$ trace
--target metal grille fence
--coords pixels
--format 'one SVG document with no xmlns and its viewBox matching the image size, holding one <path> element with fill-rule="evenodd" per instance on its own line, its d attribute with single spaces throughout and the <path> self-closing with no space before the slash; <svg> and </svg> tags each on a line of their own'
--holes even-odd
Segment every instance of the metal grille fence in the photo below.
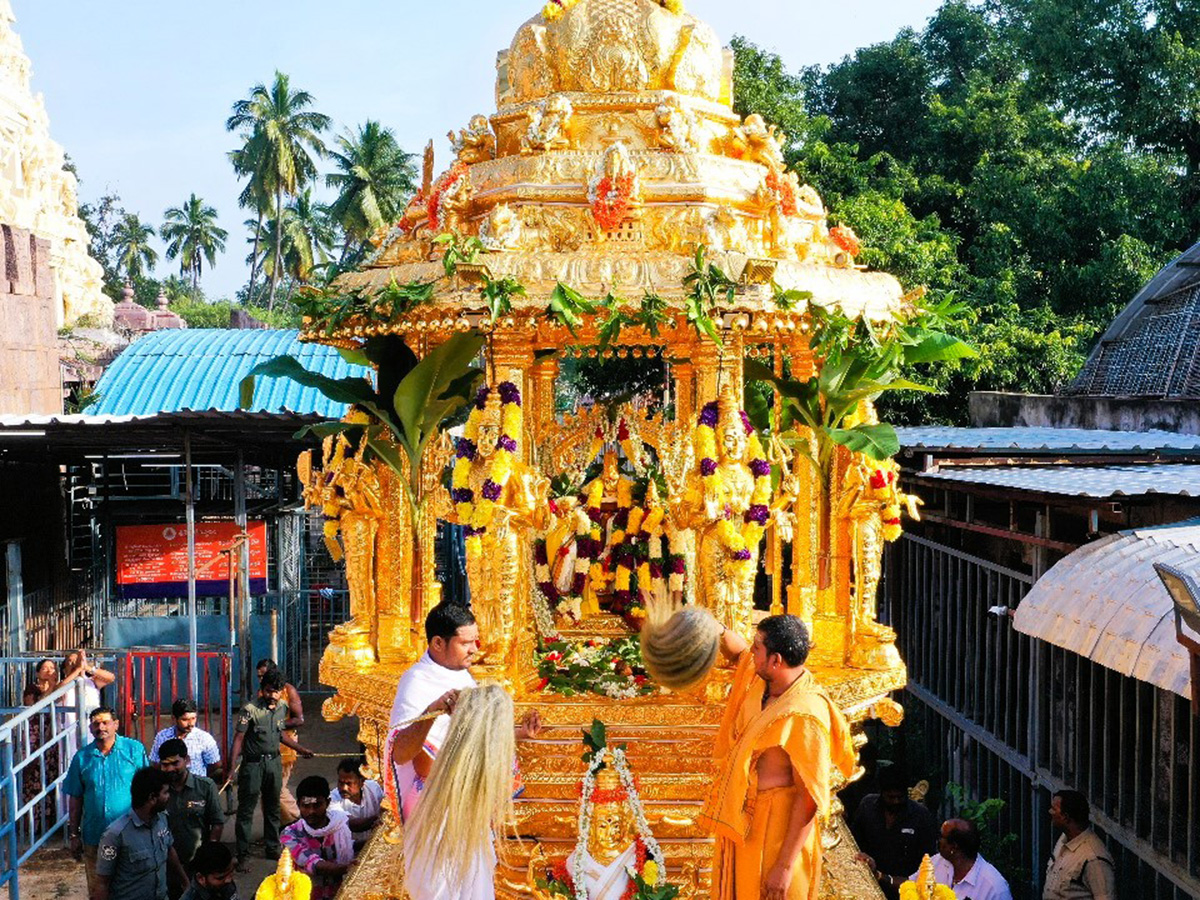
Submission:
<svg viewBox="0 0 1200 900">
<path fill-rule="evenodd" d="M 1007 803 L 997 826 L 1020 837 L 1009 875 L 1016 897 L 1039 897 L 1052 839 L 1047 810 L 1053 790 L 1076 788 L 1089 797 L 1097 830 L 1106 837 L 1118 865 L 1118 896 L 1132 900 L 1183 900 L 1200 896 L 1200 726 L 1186 699 L 1125 676 L 1066 650 L 1015 632 L 1008 618 L 987 615 L 993 605 L 1013 609 L 1034 583 L 1033 577 L 909 533 L 887 550 L 880 616 L 897 630 L 899 648 L 909 667 L 910 729 L 921 746 L 914 751 L 930 765 L 929 775 L 970 786 L 976 798 L 998 797 Z"/>
</svg>

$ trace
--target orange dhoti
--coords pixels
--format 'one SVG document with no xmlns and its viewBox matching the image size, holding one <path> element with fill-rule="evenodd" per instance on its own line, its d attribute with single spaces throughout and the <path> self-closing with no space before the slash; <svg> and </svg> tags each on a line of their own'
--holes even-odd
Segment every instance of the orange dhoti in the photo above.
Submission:
<svg viewBox="0 0 1200 900">
<path fill-rule="evenodd" d="M 820 819 L 830 814 L 831 784 L 835 770 L 848 778 L 854 770 L 856 757 L 847 720 L 807 671 L 789 689 L 763 707 L 764 683 L 755 676 L 749 650 L 740 661 L 716 745 L 717 778 L 700 821 L 716 834 L 712 895 L 713 900 L 759 900 L 764 878 L 778 859 L 798 800 L 807 793 L 817 813 L 794 865 L 786 900 L 815 900 L 819 895 L 821 867 Z M 774 746 L 784 750 L 792 764 L 794 784 L 759 791 L 757 787 L 757 757 Z"/>
<path fill-rule="evenodd" d="M 791 786 L 759 791 L 754 802 L 749 833 L 741 845 L 726 837 L 717 837 L 713 871 L 713 898 L 748 898 L 756 900 L 761 894 L 763 876 L 774 866 L 788 829 L 791 811 L 802 788 Z M 811 877 L 820 871 L 820 848 L 819 829 L 813 828 L 803 847 L 786 895 L 787 900 L 815 900 L 819 893 L 819 877 Z"/>
</svg>

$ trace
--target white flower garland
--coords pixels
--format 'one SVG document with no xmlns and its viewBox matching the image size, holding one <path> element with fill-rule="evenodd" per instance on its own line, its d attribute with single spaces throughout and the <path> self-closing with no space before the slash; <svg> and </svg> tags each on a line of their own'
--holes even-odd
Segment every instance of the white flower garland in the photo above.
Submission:
<svg viewBox="0 0 1200 900">
<path fill-rule="evenodd" d="M 646 849 L 648 859 L 652 859 L 658 868 L 660 881 L 666 877 L 665 861 L 661 848 L 652 833 L 624 751 L 618 748 L 607 752 L 611 755 L 612 764 L 626 793 L 626 800 L 633 814 L 638 835 Z M 579 840 L 584 841 L 590 832 L 593 809 L 592 797 L 594 791 L 596 774 L 604 763 L 606 750 L 596 751 L 582 780 L 582 792 L 578 822 Z M 587 877 L 583 853 L 577 851 L 572 854 L 570 861 L 575 900 L 589 900 L 587 892 Z"/>
</svg>

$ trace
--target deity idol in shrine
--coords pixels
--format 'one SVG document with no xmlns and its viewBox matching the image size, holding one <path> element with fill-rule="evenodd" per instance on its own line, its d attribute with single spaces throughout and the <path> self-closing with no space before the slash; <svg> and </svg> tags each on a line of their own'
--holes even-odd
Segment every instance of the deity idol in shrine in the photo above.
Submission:
<svg viewBox="0 0 1200 900">
<path fill-rule="evenodd" d="M 503 665 L 511 648 L 515 625 L 516 589 L 520 567 L 518 529 L 545 529 L 549 522 L 548 481 L 518 460 L 522 429 L 520 395 L 516 386 L 505 381 L 495 389 L 480 391 L 463 436 L 458 442 L 450 497 L 454 508 L 447 511 L 447 519 L 466 526 L 466 562 L 472 609 L 480 626 L 482 664 Z"/>
<path fill-rule="evenodd" d="M 754 582 L 761 540 L 767 527 L 772 524 L 790 531 L 791 521 L 787 508 L 794 500 L 794 493 L 786 489 L 776 499 L 771 484 L 771 467 L 758 436 L 730 387 L 726 386 L 718 401 L 707 404 L 701 411 L 695 433 L 695 454 L 700 486 L 689 491 L 674 509 L 677 527 L 695 529 L 699 572 L 699 602 L 711 610 L 720 623 L 744 635 L 750 634 Z"/>
</svg>

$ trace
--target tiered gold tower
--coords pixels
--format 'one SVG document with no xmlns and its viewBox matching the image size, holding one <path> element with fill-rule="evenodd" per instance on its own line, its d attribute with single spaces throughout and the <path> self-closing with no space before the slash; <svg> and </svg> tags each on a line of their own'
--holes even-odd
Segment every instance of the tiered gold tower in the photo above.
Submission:
<svg viewBox="0 0 1200 900">
<path fill-rule="evenodd" d="M 882 322 L 902 313 L 906 301 L 895 278 L 856 267 L 857 241 L 848 229 L 830 228 L 821 198 L 785 168 L 782 136 L 755 115 L 743 119 L 732 111 L 732 59 L 709 26 L 684 12 L 677 0 L 556 0 L 522 26 L 498 62 L 496 114 L 476 117 L 450 138 L 456 159 L 438 178 L 427 150 L 423 189 L 396 226 L 381 234 L 369 265 L 343 280 L 342 289 L 364 291 L 415 282 L 436 282 L 433 298 L 389 319 L 312 324 L 305 337 L 349 347 L 378 334 L 398 334 L 420 356 L 462 330 L 481 328 L 488 333 L 488 382 L 516 384 L 525 404 L 514 472 L 496 503 L 501 519 L 483 536 L 471 564 L 473 606 L 485 626 L 486 672 L 508 681 L 522 707 L 537 707 L 550 728 L 521 747 L 525 791 L 518 804 L 521 843 L 511 843 L 497 879 L 498 894 L 513 898 L 533 895 L 530 859 L 562 859 L 575 843 L 580 728 L 599 717 L 615 742 L 627 742 L 654 833 L 665 849 L 670 877 L 692 896 L 707 896 L 710 843 L 693 823 L 711 778 L 711 749 L 725 682 L 719 671 L 698 694 L 566 697 L 541 689 L 534 658 L 539 626 L 578 641 L 632 633 L 617 616 L 599 614 L 551 623 L 535 577 L 534 543 L 547 532 L 547 479 L 596 463 L 593 435 L 614 425 L 597 407 L 555 415 L 555 389 L 561 358 L 541 350 L 593 354 L 617 300 L 569 330 L 546 306 L 560 282 L 594 301 L 612 295 L 661 299 L 655 324 L 634 316 L 603 354 L 661 357 L 673 416 L 652 416 L 628 407 L 619 414 L 632 438 L 653 450 L 669 489 L 663 500 L 687 565 L 687 596 L 745 630 L 751 620 L 753 577 L 729 562 L 692 439 L 697 416 L 722 395 L 741 397 L 744 357 L 754 356 L 801 379 L 819 364 L 809 349 L 807 303 Z M 891 631 L 873 620 L 883 535 L 878 508 L 861 502 L 863 462 L 844 451 L 824 486 L 804 460 L 783 455 L 775 442 L 770 459 L 792 473 L 772 494 L 762 562 L 770 576 L 773 609 L 802 615 L 815 633 L 814 670 L 854 722 L 877 715 L 894 724 L 900 711 L 886 696 L 906 680 Z M 332 633 L 320 675 L 338 691 L 325 707 L 326 716 L 358 715 L 361 737 L 376 765 L 398 676 L 424 649 L 419 623 L 440 594 L 433 570 L 434 516 L 414 535 L 404 494 L 390 469 L 360 464 L 348 453 L 325 461 L 343 472 L 338 508 L 355 618 Z M 825 830 L 828 896 L 877 896 L 839 816 Z M 399 847 L 379 837 L 343 890 L 343 897 L 401 897 Z M 689 277 L 699 248 L 737 285 L 710 313 L 720 344 L 689 320 Z M 746 511 L 754 481 L 743 448 L 724 444 L 724 419 L 716 428 L 728 508 Z M 436 517 L 457 520 L 442 478 L 454 451 L 446 438 L 430 448 L 421 467 Z M 436 236 L 477 236 L 488 252 L 446 277 Z M 494 321 L 479 287 L 507 278 L 526 288 Z M 477 491 L 488 459 L 482 440 L 470 483 Z M 798 303 L 778 302 L 783 291 L 807 292 Z M 750 572 L 760 567 L 757 537 L 750 548 Z"/>
</svg>

